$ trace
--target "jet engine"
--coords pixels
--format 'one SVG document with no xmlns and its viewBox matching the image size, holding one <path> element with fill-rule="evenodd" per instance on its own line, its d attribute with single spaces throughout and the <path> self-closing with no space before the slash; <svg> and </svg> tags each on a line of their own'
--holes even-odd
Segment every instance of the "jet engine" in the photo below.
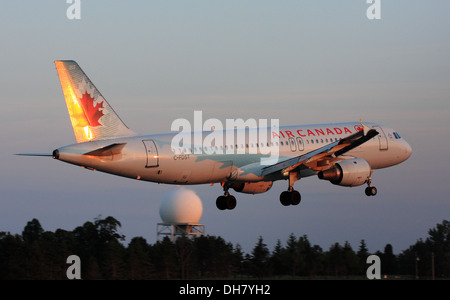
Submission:
<svg viewBox="0 0 450 300">
<path fill-rule="evenodd" d="M 318 172 L 318 176 L 320 179 L 327 180 L 336 185 L 347 186 L 358 186 L 362 185 L 368 181 L 372 173 L 372 170 L 369 164 L 366 160 L 358 158 L 353 159 L 349 159 L 340 161 L 330 168 L 326 170 Z"/>
<path fill-rule="evenodd" d="M 249 194 L 256 194 L 263 193 L 269 190 L 272 186 L 273 182 L 271 181 L 262 181 L 258 182 L 249 182 L 235 183 L 230 186 L 232 188 L 237 192 L 239 192 Z"/>
</svg>

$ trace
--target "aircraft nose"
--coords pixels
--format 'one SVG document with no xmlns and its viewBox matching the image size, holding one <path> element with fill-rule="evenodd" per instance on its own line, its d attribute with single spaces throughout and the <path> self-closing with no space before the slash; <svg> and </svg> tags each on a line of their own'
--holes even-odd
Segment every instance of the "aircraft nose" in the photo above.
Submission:
<svg viewBox="0 0 450 300">
<path fill-rule="evenodd" d="M 405 140 L 404 142 L 404 146 L 405 160 L 407 159 L 411 156 L 412 152 L 412 148 Z"/>
</svg>

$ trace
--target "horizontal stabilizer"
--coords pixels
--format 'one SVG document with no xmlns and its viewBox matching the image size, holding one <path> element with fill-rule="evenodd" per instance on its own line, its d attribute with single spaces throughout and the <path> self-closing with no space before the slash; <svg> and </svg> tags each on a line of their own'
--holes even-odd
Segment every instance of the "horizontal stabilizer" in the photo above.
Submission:
<svg viewBox="0 0 450 300">
<path fill-rule="evenodd" d="M 53 156 L 52 153 L 18 153 L 14 155 L 25 156 L 47 156 L 51 157 Z"/>
<path fill-rule="evenodd" d="M 84 155 L 95 156 L 105 156 L 121 154 L 121 152 L 126 143 L 115 143 L 110 145 L 94 150 L 87 153 L 84 153 Z"/>
</svg>

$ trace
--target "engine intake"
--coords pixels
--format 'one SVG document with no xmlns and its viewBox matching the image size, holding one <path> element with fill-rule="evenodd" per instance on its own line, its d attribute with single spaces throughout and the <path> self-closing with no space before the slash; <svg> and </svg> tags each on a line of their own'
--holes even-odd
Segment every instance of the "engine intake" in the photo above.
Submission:
<svg viewBox="0 0 450 300">
<path fill-rule="evenodd" d="M 347 186 L 358 186 L 362 185 L 368 181 L 372 173 L 372 170 L 369 164 L 366 160 L 358 158 L 353 159 L 349 159 L 340 161 L 333 166 L 329 169 L 322 171 L 318 172 L 318 177 L 323 180 L 327 180 L 336 185 Z"/>
</svg>

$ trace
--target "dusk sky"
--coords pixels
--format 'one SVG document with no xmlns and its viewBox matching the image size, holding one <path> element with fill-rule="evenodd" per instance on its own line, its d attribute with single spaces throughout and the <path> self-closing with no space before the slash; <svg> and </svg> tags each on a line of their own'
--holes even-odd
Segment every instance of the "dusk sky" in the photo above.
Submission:
<svg viewBox="0 0 450 300">
<path fill-rule="evenodd" d="M 365 197 L 364 186 L 351 188 L 336 186 L 312 176 L 296 182 L 295 187 L 302 195 L 301 205 L 284 207 L 279 203 L 279 194 L 287 188 L 287 181 L 278 181 L 267 193 L 256 195 L 233 193 L 239 202 L 233 211 L 219 211 L 215 204 L 216 197 L 223 193 L 220 185 L 185 186 L 197 193 L 203 202 L 203 222 L 208 235 L 220 236 L 249 253 L 261 235 L 271 251 L 278 239 L 284 244 L 292 232 L 297 236 L 307 235 L 310 242 L 328 250 L 332 243 L 349 241 L 356 252 L 362 238 L 372 253 L 391 243 L 396 254 L 428 235 L 426 231 L 450 216 L 450 32 L 450 1 L 381 0 L 381 20 L 368 20 L 366 12 L 370 5 L 365 0 L 277 1 L 254 0 L 250 1 L 131 1 L 81 0 L 81 20 L 69 20 L 66 13 L 70 5 L 65 0 L 25 1 L 0 1 L 0 102 L 1 141 L 0 152 L 0 231 L 20 234 L 28 221 L 37 218 L 45 230 L 72 229 L 99 216 L 113 216 L 122 223 L 121 233 L 129 239 L 140 235 L 150 243 L 156 243 L 156 224 L 160 222 L 159 205 L 164 195 L 177 187 L 133 180 L 91 171 L 44 157 L 21 157 L 13 154 L 24 152 L 50 152 L 61 146 L 76 143 L 53 60 L 75 59 L 125 123 L 135 132 L 146 134 L 169 132 L 173 121 L 181 117 L 193 121 L 194 110 L 201 110 L 204 118 L 280 119 L 280 125 L 358 121 L 377 122 L 394 128 L 412 146 L 413 154 L 405 163 L 389 168 L 375 171 L 372 177 L 379 194 L 375 197 Z"/>
</svg>

